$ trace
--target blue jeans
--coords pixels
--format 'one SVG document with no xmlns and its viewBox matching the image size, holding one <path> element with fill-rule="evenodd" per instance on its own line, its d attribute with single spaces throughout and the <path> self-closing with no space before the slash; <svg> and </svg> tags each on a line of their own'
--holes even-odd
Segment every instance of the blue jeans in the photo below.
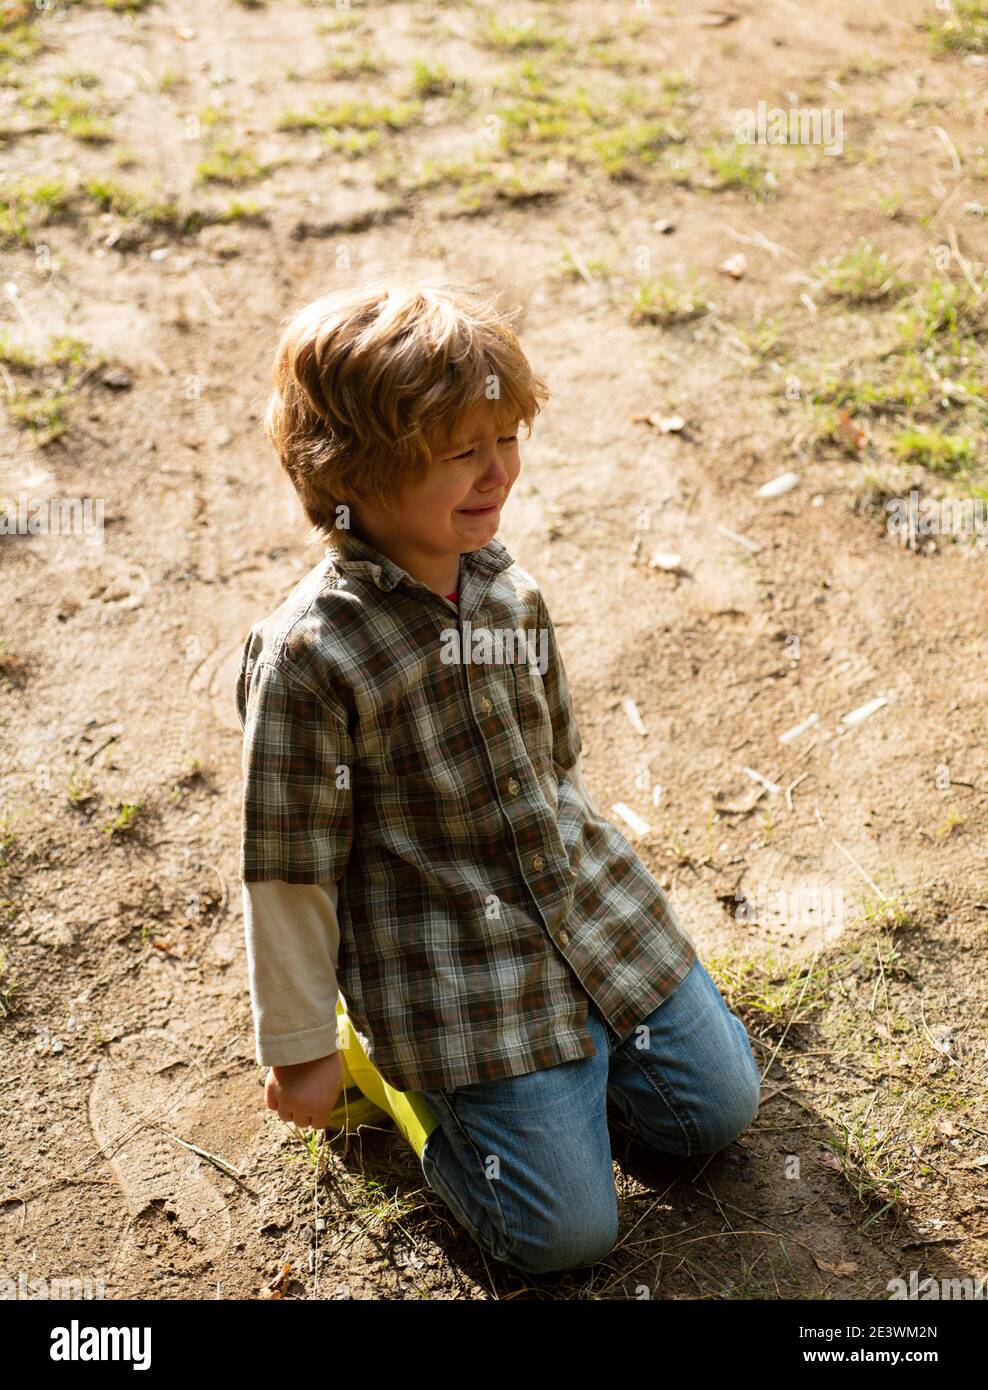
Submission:
<svg viewBox="0 0 988 1390">
<path fill-rule="evenodd" d="M 714 1152 L 732 1142 L 757 1116 L 760 1078 L 743 1022 L 730 1010 L 698 958 L 685 978 L 648 1018 L 624 1040 L 618 1041 L 591 999 L 587 1024 L 597 1055 L 505 1079 L 422 1093 L 440 1120 L 423 1149 L 421 1166 L 429 1186 L 442 1197 L 458 1221 L 493 1258 L 535 1274 L 592 1264 L 607 1254 L 617 1241 L 619 1220 L 607 1112 L 608 1095 L 639 1140 L 662 1152 L 685 1156 Z"/>
</svg>

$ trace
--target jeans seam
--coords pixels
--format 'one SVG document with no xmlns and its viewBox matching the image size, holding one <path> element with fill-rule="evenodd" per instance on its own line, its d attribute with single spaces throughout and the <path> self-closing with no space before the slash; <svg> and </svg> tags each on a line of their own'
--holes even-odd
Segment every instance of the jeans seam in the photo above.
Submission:
<svg viewBox="0 0 988 1390">
<path fill-rule="evenodd" d="M 647 1083 L 661 1098 L 676 1122 L 684 1132 L 688 1146 L 687 1156 L 691 1156 L 697 1149 L 699 1142 L 699 1135 L 693 1122 L 687 1115 L 684 1119 L 663 1088 L 660 1076 L 655 1078 L 643 1064 L 640 1057 L 633 1054 L 639 1049 L 624 1051 L 629 1046 L 626 1042 L 621 1044 L 620 1049 L 626 1060 L 636 1067 Z"/>
<path fill-rule="evenodd" d="M 449 1096 L 441 1090 L 438 1095 L 444 1112 L 476 1160 L 489 1188 L 497 1216 L 496 1223 L 501 1240 L 509 1248 L 513 1251 L 517 1243 L 516 1239 L 510 1236 L 506 1220 L 497 1191 L 491 1185 L 491 1179 L 486 1177 L 485 1166 L 476 1144 L 456 1113 Z M 486 1211 L 481 1203 L 476 1204 L 484 1219 L 491 1221 L 490 1213 Z"/>
</svg>

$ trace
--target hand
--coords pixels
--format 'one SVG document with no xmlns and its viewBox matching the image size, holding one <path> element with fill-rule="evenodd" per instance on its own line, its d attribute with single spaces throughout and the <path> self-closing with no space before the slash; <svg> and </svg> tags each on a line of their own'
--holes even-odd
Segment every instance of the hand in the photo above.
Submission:
<svg viewBox="0 0 988 1390">
<path fill-rule="evenodd" d="M 341 1053 L 337 1052 L 326 1057 L 303 1063 L 270 1068 L 265 1089 L 265 1100 L 268 1108 L 277 1111 L 281 1120 L 305 1128 L 323 1129 L 329 1127 L 331 1114 L 343 1087 L 343 1075 Z"/>
</svg>

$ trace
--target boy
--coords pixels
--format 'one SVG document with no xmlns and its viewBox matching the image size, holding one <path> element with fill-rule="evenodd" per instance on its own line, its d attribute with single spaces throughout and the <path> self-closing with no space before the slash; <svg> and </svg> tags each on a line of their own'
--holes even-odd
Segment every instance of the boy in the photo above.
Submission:
<svg viewBox="0 0 988 1390">
<path fill-rule="evenodd" d="M 727 1008 L 661 889 L 620 832 L 597 812 L 582 780 L 580 736 L 554 629 L 538 585 L 494 537 L 520 467 L 517 424 L 530 425 L 548 395 L 494 304 L 458 289 L 383 280 L 316 300 L 291 319 L 278 348 L 266 428 L 312 522 L 329 542 L 326 557 L 247 638 L 236 695 L 245 735 L 241 872 L 257 1060 L 270 1066 L 265 1100 L 285 1121 L 325 1128 L 341 1087 L 335 1020 L 338 991 L 376 1069 L 392 1087 L 424 1096 L 438 1120 L 420 1155 L 424 1175 L 468 1231 L 493 1256 L 531 1274 L 587 1264 L 604 1256 L 617 1239 L 617 1207 L 606 1113 L 609 1095 L 640 1139 L 670 1153 L 709 1153 L 730 1142 L 757 1113 L 759 1080 L 744 1026 Z"/>
</svg>

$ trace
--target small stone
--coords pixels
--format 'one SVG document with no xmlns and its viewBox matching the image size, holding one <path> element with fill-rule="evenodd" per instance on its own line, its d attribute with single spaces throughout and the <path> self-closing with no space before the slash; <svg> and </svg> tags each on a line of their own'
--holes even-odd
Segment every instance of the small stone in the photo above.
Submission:
<svg viewBox="0 0 988 1390">
<path fill-rule="evenodd" d="M 123 390 L 131 388 L 133 384 L 132 378 L 123 368 L 113 367 L 106 370 L 101 377 L 102 384 L 112 390 Z"/>
</svg>

